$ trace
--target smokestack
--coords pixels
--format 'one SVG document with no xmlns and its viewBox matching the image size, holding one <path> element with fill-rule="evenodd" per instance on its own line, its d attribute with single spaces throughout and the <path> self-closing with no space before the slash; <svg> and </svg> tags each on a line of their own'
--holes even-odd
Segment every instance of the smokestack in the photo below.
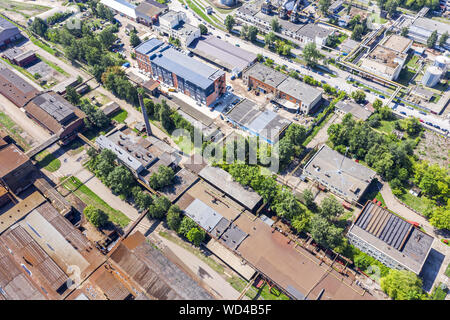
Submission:
<svg viewBox="0 0 450 320">
<path fill-rule="evenodd" d="M 147 135 L 151 137 L 152 133 L 148 117 L 147 111 L 143 102 L 143 98 L 142 94 L 138 93 L 138 97 L 140 106 L 143 116 L 146 128 Z"/>
</svg>

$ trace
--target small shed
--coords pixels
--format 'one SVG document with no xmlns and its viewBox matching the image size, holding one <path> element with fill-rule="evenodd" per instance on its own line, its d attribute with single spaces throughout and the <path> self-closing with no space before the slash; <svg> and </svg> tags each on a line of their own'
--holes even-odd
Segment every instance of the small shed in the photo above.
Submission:
<svg viewBox="0 0 450 320">
<path fill-rule="evenodd" d="M 414 196 L 419 197 L 421 193 L 421 189 L 416 186 L 415 186 L 409 190 L 409 193 L 413 195 Z"/>
</svg>

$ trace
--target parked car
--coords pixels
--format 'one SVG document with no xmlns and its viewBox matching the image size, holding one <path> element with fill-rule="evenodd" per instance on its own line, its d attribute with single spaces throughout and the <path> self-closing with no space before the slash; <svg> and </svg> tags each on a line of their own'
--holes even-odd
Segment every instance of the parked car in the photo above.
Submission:
<svg viewBox="0 0 450 320">
<path fill-rule="evenodd" d="M 215 36 L 219 39 L 221 39 L 221 37 L 219 35 Z"/>
<path fill-rule="evenodd" d="M 438 129 L 440 129 L 440 126 L 435 124 L 433 124 L 433 128 L 434 127 Z"/>
<path fill-rule="evenodd" d="M 428 125 L 430 126 L 432 126 L 434 125 L 430 122 L 428 121 L 424 123 Z"/>
<path fill-rule="evenodd" d="M 235 45 L 238 47 L 240 47 L 240 45 L 236 43 Z"/>
<path fill-rule="evenodd" d="M 406 112 L 402 111 L 400 111 L 400 114 L 405 115 L 407 115 Z"/>
<path fill-rule="evenodd" d="M 425 112 L 421 111 L 418 112 L 423 115 L 427 115 Z"/>
<path fill-rule="evenodd" d="M 385 96 L 381 95 L 378 96 L 382 99 L 385 99 Z"/>
</svg>

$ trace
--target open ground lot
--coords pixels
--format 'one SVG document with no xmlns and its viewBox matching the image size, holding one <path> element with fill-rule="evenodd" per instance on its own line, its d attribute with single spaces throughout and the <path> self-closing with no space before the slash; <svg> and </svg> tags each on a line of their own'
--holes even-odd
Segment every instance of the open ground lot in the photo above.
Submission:
<svg viewBox="0 0 450 320">
<path fill-rule="evenodd" d="M 419 158 L 419 159 L 429 161 L 431 164 L 436 163 L 440 166 L 445 168 L 449 168 L 450 164 L 450 140 L 441 136 L 434 132 L 427 130 L 424 131 L 424 136 L 416 148 L 415 153 Z"/>
</svg>

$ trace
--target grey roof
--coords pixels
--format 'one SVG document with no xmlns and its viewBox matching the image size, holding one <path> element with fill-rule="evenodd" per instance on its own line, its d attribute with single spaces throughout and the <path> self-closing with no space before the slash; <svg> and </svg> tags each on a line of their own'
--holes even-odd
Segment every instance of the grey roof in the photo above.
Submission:
<svg viewBox="0 0 450 320">
<path fill-rule="evenodd" d="M 377 249 L 417 274 L 420 273 L 422 267 L 427 257 L 434 239 L 407 221 L 402 219 L 385 209 L 369 201 L 359 215 L 350 229 L 349 233 L 353 234 L 373 246 Z"/>
<path fill-rule="evenodd" d="M 13 60 L 15 58 L 19 56 L 24 52 L 22 49 L 14 47 L 13 47 L 6 50 L 2 53 L 2 57 L 3 56 L 9 60 Z"/>
<path fill-rule="evenodd" d="M 278 114 L 270 110 L 265 109 L 264 111 L 259 110 L 257 106 L 252 100 L 244 99 L 233 107 L 226 115 L 228 119 L 244 127 L 252 132 L 275 143 L 279 135 L 285 128 L 291 124 L 291 121 L 278 115 Z"/>
<path fill-rule="evenodd" d="M 55 119 L 58 123 L 63 124 L 75 116 L 74 109 L 73 105 L 66 100 L 57 96 L 51 95 L 48 93 L 44 93 L 33 99 L 33 102 Z"/>
<path fill-rule="evenodd" d="M 1 17 L 0 18 L 0 32 L 3 32 L 4 30 L 11 29 L 17 29 L 17 27 L 12 23 L 5 19 Z"/>
<path fill-rule="evenodd" d="M 250 210 L 252 210 L 261 202 L 262 198 L 254 191 L 250 188 L 245 188 L 240 184 L 233 180 L 232 176 L 227 172 L 220 168 L 207 166 L 197 174 L 202 178 L 223 192 L 227 194 L 236 201 L 244 206 Z"/>
<path fill-rule="evenodd" d="M 185 213 L 199 225 L 208 232 L 211 232 L 223 217 L 223 216 L 218 213 L 213 209 L 199 199 L 195 199 L 185 210 Z"/>
<path fill-rule="evenodd" d="M 162 4 L 156 1 L 152 0 L 147 0 L 142 2 L 136 7 L 135 11 L 140 14 L 145 15 L 149 17 L 153 17 L 163 12 L 169 8 L 166 4 Z"/>
<path fill-rule="evenodd" d="M 288 76 L 269 67 L 260 63 L 256 63 L 244 72 L 244 77 L 250 76 L 271 86 L 276 88 L 281 82 L 285 80 Z"/>
<path fill-rule="evenodd" d="M 315 24 L 307 24 L 301 28 L 296 32 L 298 35 L 306 37 L 314 40 L 316 37 L 325 38 L 332 34 L 334 30 L 322 27 Z"/>
<path fill-rule="evenodd" d="M 256 60 L 256 55 L 217 38 L 211 35 L 207 35 L 199 38 L 192 42 L 189 47 L 193 52 L 230 70 L 238 67 L 241 71 Z"/>
<path fill-rule="evenodd" d="M 311 86 L 291 77 L 287 77 L 277 88 L 279 90 L 297 99 L 302 101 L 302 103 L 309 105 L 314 102 L 320 97 L 322 96 L 322 92 L 319 90 Z"/>
<path fill-rule="evenodd" d="M 359 45 L 359 42 L 356 41 L 349 38 L 342 43 L 340 47 L 342 51 L 346 52 L 347 53 L 351 52 L 351 51 Z"/>
<path fill-rule="evenodd" d="M 372 114 L 372 112 L 356 103 L 349 101 L 340 101 L 335 105 L 337 109 L 338 109 L 345 113 L 350 113 L 355 117 L 364 121 Z"/>
<path fill-rule="evenodd" d="M 234 224 L 231 224 L 221 236 L 220 241 L 231 249 L 236 250 L 237 248 L 247 236 L 247 234 Z"/>
<path fill-rule="evenodd" d="M 142 171 L 143 167 L 140 161 L 134 157 L 129 154 L 125 149 L 117 145 L 113 142 L 103 135 L 100 135 L 96 140 L 96 144 L 102 149 L 108 149 L 115 153 L 120 161 L 121 161 L 128 167 L 133 170 L 137 172 Z"/>
<path fill-rule="evenodd" d="M 328 10 L 328 11 L 332 11 L 332 12 L 343 5 L 344 1 L 342 0 L 337 0 L 333 2 L 330 6 Z"/>
<path fill-rule="evenodd" d="M 446 32 L 447 31 L 450 35 L 450 25 L 439 21 L 430 19 L 428 18 L 420 17 L 415 20 L 411 27 L 416 27 L 424 29 L 430 31 L 430 33 L 434 31 L 435 30 L 437 30 L 438 34 L 442 34 Z"/>
<path fill-rule="evenodd" d="M 331 189 L 341 194 L 346 198 L 356 201 L 360 198 L 376 174 L 373 170 L 347 157 L 332 149 L 324 144 L 319 150 L 308 162 L 304 168 L 304 173 L 320 182 Z"/>
<path fill-rule="evenodd" d="M 219 77 L 225 73 L 223 71 L 209 66 L 186 55 L 179 52 L 168 45 L 160 46 L 159 48 L 159 43 L 152 41 L 155 39 L 150 39 L 151 43 L 145 48 L 152 53 L 149 58 L 150 58 L 151 62 L 173 73 L 191 83 L 203 89 L 207 88 Z"/>
<path fill-rule="evenodd" d="M 152 38 L 138 45 L 135 49 L 135 51 L 144 55 L 146 55 L 152 52 L 156 49 L 164 44 L 164 42 L 156 38 Z"/>
</svg>

